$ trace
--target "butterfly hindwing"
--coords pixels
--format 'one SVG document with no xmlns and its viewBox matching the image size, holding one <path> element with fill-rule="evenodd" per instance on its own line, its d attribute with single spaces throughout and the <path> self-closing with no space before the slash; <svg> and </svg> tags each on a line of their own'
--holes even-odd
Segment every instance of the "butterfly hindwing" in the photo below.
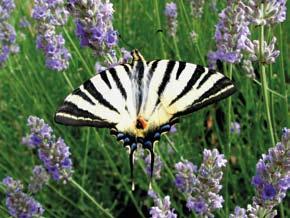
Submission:
<svg viewBox="0 0 290 218">
<path fill-rule="evenodd" d="M 111 68 L 100 73 L 88 80 L 68 96 L 67 97 L 64 102 L 58 110 L 55 116 L 56 122 L 67 125 L 103 127 L 113 127 L 120 123 L 126 125 L 123 121 L 127 119 L 135 113 L 135 110 L 133 105 L 130 75 L 130 65 L 118 65 L 117 67 Z"/>
</svg>

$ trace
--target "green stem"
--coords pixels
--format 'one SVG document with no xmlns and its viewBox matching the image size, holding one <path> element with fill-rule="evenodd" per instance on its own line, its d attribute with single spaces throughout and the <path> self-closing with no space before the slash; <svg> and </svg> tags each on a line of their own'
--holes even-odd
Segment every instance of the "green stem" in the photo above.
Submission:
<svg viewBox="0 0 290 218">
<path fill-rule="evenodd" d="M 179 49 L 177 43 L 176 36 L 173 37 L 174 48 L 175 46 L 176 56 L 179 61 L 181 59 Z"/>
<path fill-rule="evenodd" d="M 90 69 L 90 68 L 82 55 L 76 45 L 74 41 L 71 37 L 66 28 L 63 28 L 65 34 L 69 40 L 73 47 L 80 59 L 83 64 L 90 75 L 92 75 L 93 74 Z"/>
<path fill-rule="evenodd" d="M 90 130 L 90 128 L 87 128 L 86 140 L 85 147 L 84 162 L 83 173 L 81 181 L 82 186 L 84 187 L 85 185 L 86 176 L 87 172 L 86 170 L 87 170 L 88 154 L 89 146 Z M 83 192 L 81 195 L 81 199 L 83 199 Z"/>
<path fill-rule="evenodd" d="M 284 96 L 277 92 L 273 90 L 268 87 L 267 86 L 267 90 L 274 95 L 275 95 L 283 99 L 287 98 L 287 96 Z M 262 83 L 255 79 L 247 78 L 247 79 L 252 81 L 256 83 L 258 85 L 262 87 Z"/>
<path fill-rule="evenodd" d="M 260 70 L 262 82 L 262 87 L 263 95 L 265 106 L 267 119 L 269 131 L 270 133 L 272 145 L 274 148 L 275 144 L 275 141 L 272 123 L 270 110 L 269 97 L 267 80 L 266 75 L 266 69 L 264 63 L 264 45 L 263 47 L 264 39 L 264 25 L 261 25 L 260 28 L 259 47 L 259 56 Z M 264 8 L 264 4 L 261 4 L 261 10 L 263 14 Z"/>
<path fill-rule="evenodd" d="M 274 120 L 275 114 L 274 99 L 273 93 L 270 93 L 269 91 L 269 98 L 270 106 L 271 118 L 273 118 L 272 123 L 273 121 L 273 131 L 275 139 L 277 138 L 277 135 L 274 133 L 278 132 L 276 130 L 276 128 Z M 272 65 L 269 65 L 269 77 L 272 78 L 273 78 L 273 70 Z M 271 84 L 273 84 L 271 80 L 269 85 L 273 87 L 273 85 Z"/>
<path fill-rule="evenodd" d="M 67 76 L 66 72 L 63 72 L 64 77 L 66 81 L 72 90 L 74 90 L 74 88 L 70 80 Z"/>
<path fill-rule="evenodd" d="M 108 210 L 108 209 L 103 208 L 102 205 L 99 204 L 86 190 L 75 181 L 72 178 L 68 180 L 82 193 L 96 206 L 99 210 L 103 212 L 103 214 L 107 216 L 108 217 L 114 218 L 113 217 L 113 216 Z"/>
<path fill-rule="evenodd" d="M 281 48 L 280 49 L 280 71 L 279 69 L 280 74 L 279 78 L 281 79 L 281 91 L 284 92 L 284 96 L 286 96 L 284 100 L 283 109 L 285 115 L 284 118 L 286 122 L 285 121 L 285 126 L 288 126 L 288 105 L 287 90 L 285 77 L 285 73 L 284 60 L 283 44 L 283 35 L 282 24 L 279 24 L 279 27 L 280 43 L 279 43 Z"/>
<path fill-rule="evenodd" d="M 227 120 L 226 118 L 227 126 L 227 141 L 226 156 L 229 161 L 231 154 L 231 130 L 230 132 L 231 126 L 231 122 L 232 116 L 231 118 L 232 106 L 232 97 L 230 96 L 227 101 Z M 226 168 L 225 183 L 226 194 L 225 198 L 226 212 L 226 217 L 230 216 L 229 215 L 229 187 L 228 189 L 230 170 L 230 166 L 228 163 Z M 229 79 L 232 79 L 233 64 L 229 64 L 229 67 L 227 71 L 227 75 Z"/>
<path fill-rule="evenodd" d="M 48 184 L 48 187 L 53 191 L 67 202 L 73 206 L 73 207 L 78 208 L 82 211 L 84 216 L 86 217 L 90 217 L 84 209 L 80 207 L 68 197 L 64 195 L 64 194 L 59 191 L 61 190 L 59 190 L 52 185 Z"/>
<path fill-rule="evenodd" d="M 156 15 L 157 27 L 159 29 L 161 29 L 161 24 L 159 10 L 158 5 L 158 1 L 156 0 L 154 0 L 155 11 Z M 163 42 L 163 38 L 162 38 L 163 36 L 161 32 L 158 32 L 159 36 L 159 38 L 161 49 L 162 55 L 165 60 L 166 56 L 166 55 Z"/>
</svg>

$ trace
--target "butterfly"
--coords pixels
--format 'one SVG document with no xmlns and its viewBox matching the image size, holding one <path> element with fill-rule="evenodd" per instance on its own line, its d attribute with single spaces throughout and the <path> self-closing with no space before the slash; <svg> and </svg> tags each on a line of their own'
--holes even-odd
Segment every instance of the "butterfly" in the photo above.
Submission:
<svg viewBox="0 0 290 218">
<path fill-rule="evenodd" d="M 181 61 L 165 60 L 155 60 L 147 62 L 145 60 L 138 50 L 134 49 L 131 54 L 133 58 L 132 62 L 127 64 L 122 64 L 112 67 L 101 72 L 85 82 L 66 97 L 64 101 L 55 114 L 55 121 L 61 124 L 75 126 L 90 126 L 98 128 L 110 128 L 110 133 L 115 136 L 118 141 L 122 141 L 125 147 L 129 147 L 129 154 L 132 184 L 134 190 L 133 173 L 133 167 L 134 153 L 140 143 L 144 149 L 149 150 L 151 157 L 151 179 L 153 174 L 154 158 L 154 153 L 153 148 L 155 143 L 160 140 L 161 134 L 168 132 L 174 124 L 178 122 L 179 117 L 193 112 L 227 97 L 234 93 L 236 89 L 232 81 L 222 74 L 213 70 L 197 65 Z"/>
</svg>

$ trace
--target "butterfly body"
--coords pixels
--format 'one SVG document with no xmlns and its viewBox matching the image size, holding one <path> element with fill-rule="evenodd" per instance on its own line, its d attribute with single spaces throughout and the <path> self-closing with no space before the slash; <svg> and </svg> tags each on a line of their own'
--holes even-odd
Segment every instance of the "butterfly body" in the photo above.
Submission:
<svg viewBox="0 0 290 218">
<path fill-rule="evenodd" d="M 157 60 L 146 62 L 142 55 L 136 50 L 132 52 L 133 60 L 131 64 L 124 64 L 113 67 L 101 72 L 87 81 L 66 98 L 63 104 L 58 110 L 55 116 L 55 121 L 62 124 L 80 126 L 93 126 L 99 128 L 106 127 L 111 129 L 111 134 L 115 135 L 119 141 L 123 142 L 125 146 L 130 148 L 130 164 L 132 170 L 133 163 L 133 156 L 138 144 L 142 144 L 144 148 L 149 150 L 151 154 L 151 173 L 152 175 L 154 157 L 153 146 L 155 142 L 159 140 L 161 134 L 169 131 L 172 125 L 178 122 L 179 117 L 190 113 L 224 98 L 234 93 L 235 88 L 232 82 L 222 74 L 198 65 L 193 64 L 180 61 L 164 60 Z"/>
</svg>

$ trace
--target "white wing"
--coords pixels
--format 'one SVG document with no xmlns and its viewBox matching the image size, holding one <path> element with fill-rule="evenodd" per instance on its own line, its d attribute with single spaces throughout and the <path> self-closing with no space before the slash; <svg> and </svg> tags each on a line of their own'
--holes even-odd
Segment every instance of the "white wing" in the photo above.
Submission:
<svg viewBox="0 0 290 218">
<path fill-rule="evenodd" d="M 148 63 L 148 69 L 149 67 L 147 78 L 149 78 L 148 87 L 148 98 L 145 105 L 142 109 L 145 119 L 148 119 L 152 126 L 159 126 L 168 122 L 172 119 L 184 115 L 188 114 L 231 95 L 235 90 L 235 88 L 231 80 L 230 80 L 222 74 L 199 65 L 184 62 L 164 60 L 152 61 Z"/>
<path fill-rule="evenodd" d="M 136 119 L 136 110 L 134 105 L 133 107 L 133 95 L 131 87 L 131 65 L 118 65 L 118 66 L 111 68 L 100 73 L 88 80 L 66 98 L 64 102 L 55 115 L 55 121 L 59 123 L 67 125 L 84 126 L 107 127 L 117 127 L 121 132 L 128 128 L 134 122 L 128 122 Z"/>
</svg>

